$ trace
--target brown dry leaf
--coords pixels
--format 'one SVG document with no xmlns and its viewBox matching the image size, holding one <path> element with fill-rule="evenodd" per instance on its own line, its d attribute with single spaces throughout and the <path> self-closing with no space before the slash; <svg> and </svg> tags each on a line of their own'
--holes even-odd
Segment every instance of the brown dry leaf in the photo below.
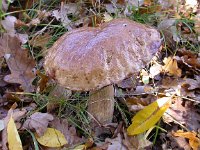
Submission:
<svg viewBox="0 0 200 150">
<path fill-rule="evenodd" d="M 193 69 L 199 71 L 200 73 L 200 55 L 197 53 L 195 53 L 189 50 L 187 50 L 184 48 L 182 49 L 181 49 L 177 51 L 177 55 L 179 56 L 179 59 L 177 59 L 179 62 L 188 67 L 192 69 L 193 71 Z"/>
<path fill-rule="evenodd" d="M 151 103 L 157 99 L 156 96 L 150 95 L 149 95 L 145 98 L 138 97 L 140 98 L 136 97 L 134 97 L 126 98 L 126 104 L 129 109 L 129 111 L 133 111 L 134 112 L 138 111 L 142 109 L 146 106 Z"/>
<path fill-rule="evenodd" d="M 199 129 L 200 125 L 200 117 L 199 115 L 200 111 L 196 108 L 195 107 L 193 103 L 188 101 L 184 102 L 183 101 L 181 98 L 177 98 L 174 102 L 166 112 L 163 117 L 164 121 L 168 123 L 172 122 L 176 123 L 179 122 L 180 124 L 184 124 L 188 129 L 197 131 Z"/>
<path fill-rule="evenodd" d="M 33 129 L 37 132 L 38 136 L 42 136 L 46 130 L 49 123 L 49 122 L 53 120 L 53 116 L 47 113 L 43 113 L 37 112 L 33 114 L 24 122 L 23 127 L 23 128 L 33 130 Z"/>
<path fill-rule="evenodd" d="M 194 132 L 185 132 L 181 130 L 178 130 L 178 131 L 171 133 L 175 136 L 183 137 L 189 139 L 189 143 L 190 145 L 193 149 L 194 150 L 198 150 L 200 147 L 200 139 L 197 137 L 195 136 L 198 135 Z"/>
<path fill-rule="evenodd" d="M 125 139 L 123 140 L 123 144 L 129 149 L 127 150 L 132 150 L 145 149 L 145 147 L 147 147 L 153 144 L 148 140 L 145 138 L 144 134 L 140 134 L 135 136 L 128 136 L 126 132 L 124 134 Z"/>
<path fill-rule="evenodd" d="M 165 65 L 163 67 L 164 72 L 166 72 L 170 75 L 181 77 L 181 71 L 182 73 L 181 69 L 178 68 L 178 65 L 176 60 L 171 57 L 167 57 L 169 58 L 164 58 L 163 62 L 164 62 Z"/>
<path fill-rule="evenodd" d="M 170 19 L 165 19 L 161 21 L 158 25 L 158 29 L 163 33 L 165 40 L 166 44 L 171 47 L 174 47 L 177 42 L 180 42 L 181 38 L 180 40 L 180 36 L 176 26 L 176 19 L 172 18 L 168 18 Z"/>
<path fill-rule="evenodd" d="M 195 78 L 196 80 L 188 78 L 186 78 L 184 83 L 182 84 L 186 85 L 189 85 L 188 90 L 193 90 L 198 88 L 199 90 L 200 86 L 200 76 L 196 76 Z"/>
<path fill-rule="evenodd" d="M 129 91 L 128 95 L 129 94 L 138 95 L 147 94 L 151 94 L 155 92 L 157 90 L 152 87 L 148 85 L 142 86 L 138 85 L 134 91 Z"/>
<path fill-rule="evenodd" d="M 191 149 L 190 145 L 189 145 L 187 140 L 185 138 L 181 137 L 176 137 L 172 135 L 172 132 L 168 132 L 166 136 L 166 134 L 163 134 L 163 138 L 165 139 L 167 135 L 168 140 L 165 145 L 165 147 L 163 147 L 164 150 L 170 147 L 170 148 L 174 150 L 175 149 L 191 150 Z M 171 131 L 176 131 L 178 127 L 178 125 L 173 125 L 173 130 Z"/>
<path fill-rule="evenodd" d="M 59 98 L 62 99 L 68 100 L 71 95 L 72 95 L 72 91 L 65 88 L 59 85 L 57 85 L 50 91 L 49 96 L 53 98 L 51 102 L 50 100 L 49 103 L 47 105 L 47 112 L 49 113 L 53 112 L 59 107 L 60 103 L 57 99 Z"/>
<path fill-rule="evenodd" d="M 32 92 L 34 89 L 32 82 L 35 77 L 35 75 L 33 72 L 34 66 L 35 68 L 35 63 L 34 59 L 28 56 L 28 52 L 27 50 L 22 48 L 20 40 L 15 36 L 11 36 L 8 34 L 3 34 L 3 35 L 0 39 L 0 57 L 4 56 L 4 57 L 11 72 L 11 74 L 4 77 L 4 80 L 7 82 L 12 83 L 16 83 L 21 84 L 22 89 L 27 92 Z"/>
<path fill-rule="evenodd" d="M 152 4 L 152 0 L 144 0 L 144 1 L 143 5 L 146 6 L 151 6 Z"/>
<path fill-rule="evenodd" d="M 123 144 L 123 140 L 121 135 L 119 133 L 116 138 L 112 139 L 107 138 L 105 141 L 105 142 L 109 143 L 107 150 L 127 150 L 127 149 Z"/>
<path fill-rule="evenodd" d="M 46 45 L 51 38 L 51 35 L 47 32 L 43 34 L 44 35 L 40 34 L 35 36 L 29 41 L 30 45 L 32 45 L 34 47 L 38 47 L 45 48 Z"/>
<path fill-rule="evenodd" d="M 45 75 L 38 70 L 36 71 L 37 75 L 41 78 L 40 79 L 38 82 L 38 91 L 40 92 L 44 91 L 47 85 L 48 80 L 49 82 L 49 77 Z"/>
<path fill-rule="evenodd" d="M 184 64 L 191 68 L 194 68 L 198 70 L 199 72 L 200 70 L 200 57 L 196 57 L 196 58 L 193 57 L 191 58 L 186 55 L 184 56 L 182 56 L 181 59 Z"/>
<path fill-rule="evenodd" d="M 167 77 L 162 79 L 162 84 L 160 85 L 160 89 L 159 89 L 162 93 L 164 90 L 164 93 L 168 94 L 166 95 L 171 95 L 175 94 L 179 96 L 186 97 L 188 97 L 198 100 L 198 96 L 196 94 L 194 90 L 189 90 L 188 88 L 193 85 L 190 85 L 188 82 L 186 77 L 186 79 L 170 77 Z M 194 86 L 197 84 L 195 83 L 193 84 L 196 84 L 192 86 Z M 195 79 L 194 82 L 196 81 Z"/>
<path fill-rule="evenodd" d="M 50 123 L 51 127 L 52 127 L 58 130 L 62 133 L 63 133 L 65 137 L 68 142 L 68 146 L 73 146 L 77 144 L 79 145 L 85 141 L 83 138 L 78 137 L 78 135 L 77 135 L 75 127 L 71 126 L 73 127 L 70 127 L 66 119 L 53 118 L 55 119 Z"/>
<path fill-rule="evenodd" d="M 136 77 L 137 75 L 136 74 L 128 78 L 123 80 L 116 85 L 119 87 L 125 89 L 131 89 L 136 87 L 137 80 Z"/>
<path fill-rule="evenodd" d="M 73 24 L 75 24 L 71 22 L 73 21 L 69 19 L 68 15 L 73 14 L 75 16 L 79 14 L 80 8 L 77 3 L 66 3 L 68 4 L 61 3 L 60 11 L 56 10 L 53 11 L 52 16 L 54 16 L 59 22 L 60 20 L 62 24 L 67 30 L 71 30 L 74 28 Z"/>
</svg>

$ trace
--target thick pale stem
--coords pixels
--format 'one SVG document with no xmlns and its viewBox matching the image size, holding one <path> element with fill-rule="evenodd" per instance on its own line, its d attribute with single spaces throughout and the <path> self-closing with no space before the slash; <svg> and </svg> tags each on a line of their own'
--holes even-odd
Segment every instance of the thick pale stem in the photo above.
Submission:
<svg viewBox="0 0 200 150">
<path fill-rule="evenodd" d="M 90 92 L 89 98 L 88 111 L 94 118 L 102 125 L 107 123 L 111 123 L 112 121 L 114 109 L 114 89 L 112 84 L 101 89 L 96 91 Z M 96 120 L 92 120 L 92 123 L 94 127 L 95 121 Z"/>
</svg>

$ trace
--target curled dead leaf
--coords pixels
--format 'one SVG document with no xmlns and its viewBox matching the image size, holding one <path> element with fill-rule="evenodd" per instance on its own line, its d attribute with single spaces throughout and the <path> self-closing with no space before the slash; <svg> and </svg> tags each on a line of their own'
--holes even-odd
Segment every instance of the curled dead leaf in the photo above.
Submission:
<svg viewBox="0 0 200 150">
<path fill-rule="evenodd" d="M 166 72 L 170 75 L 181 77 L 181 73 L 182 73 L 181 69 L 178 68 L 178 64 L 176 60 L 174 59 L 172 58 L 174 57 L 167 57 L 169 58 L 165 58 L 163 61 L 165 65 L 162 67 L 164 72 Z"/>
<path fill-rule="evenodd" d="M 195 136 L 198 135 L 194 132 L 185 132 L 181 130 L 177 130 L 179 131 L 173 132 L 171 133 L 175 136 L 178 136 L 183 137 L 189 139 L 189 143 L 190 145 L 193 149 L 194 150 L 198 150 L 200 147 L 200 139 L 197 137 Z"/>
</svg>

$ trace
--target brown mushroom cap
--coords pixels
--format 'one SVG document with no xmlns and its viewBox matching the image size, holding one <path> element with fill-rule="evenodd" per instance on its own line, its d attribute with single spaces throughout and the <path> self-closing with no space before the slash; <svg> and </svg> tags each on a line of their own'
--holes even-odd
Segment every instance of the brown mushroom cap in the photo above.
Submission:
<svg viewBox="0 0 200 150">
<path fill-rule="evenodd" d="M 94 27 L 85 27 L 70 31 L 63 35 L 49 50 L 47 55 L 45 59 L 44 67 L 47 73 L 56 80 L 61 85 L 72 90 L 80 90 L 87 91 L 101 88 L 105 86 L 110 84 L 117 83 L 128 77 L 132 74 L 139 71 L 141 69 L 151 60 L 153 56 L 158 50 L 161 44 L 160 33 L 155 29 L 139 23 L 126 19 L 115 19 L 110 22 L 102 24 L 100 27 L 92 28 Z"/>
</svg>

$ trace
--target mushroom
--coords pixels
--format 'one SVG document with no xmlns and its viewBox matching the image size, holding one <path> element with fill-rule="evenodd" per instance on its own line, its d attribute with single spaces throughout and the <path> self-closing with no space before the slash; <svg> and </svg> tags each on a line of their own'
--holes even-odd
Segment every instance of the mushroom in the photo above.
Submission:
<svg viewBox="0 0 200 150">
<path fill-rule="evenodd" d="M 84 27 L 73 30 L 64 34 L 49 50 L 45 58 L 44 68 L 49 76 L 53 78 L 62 86 L 72 90 L 81 91 L 90 91 L 89 97 L 88 112 L 101 124 L 110 123 L 112 120 L 114 108 L 114 93 L 113 84 L 118 83 L 124 79 L 129 77 L 133 74 L 140 71 L 152 58 L 159 49 L 161 44 L 160 34 L 156 29 L 127 19 L 115 19 L 109 22 L 104 23 L 98 27 Z"/>
</svg>

